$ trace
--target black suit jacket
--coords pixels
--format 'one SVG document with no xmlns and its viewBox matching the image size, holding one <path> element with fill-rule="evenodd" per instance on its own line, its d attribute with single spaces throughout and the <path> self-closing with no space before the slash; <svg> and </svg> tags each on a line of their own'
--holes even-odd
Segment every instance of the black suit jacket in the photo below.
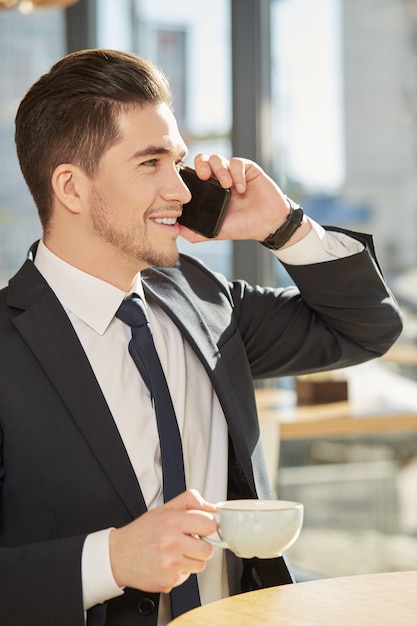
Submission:
<svg viewBox="0 0 417 626">
<path fill-rule="evenodd" d="M 64 310 L 30 258 L 0 295 L 0 624 L 80 626 L 84 625 L 80 564 L 85 535 L 99 529 L 127 524 L 146 510 L 141 491 L 113 419 L 88 360 Z M 252 379 L 347 366 L 384 354 L 402 330 L 399 312 L 378 270 L 370 239 L 356 234 L 368 246 L 363 253 L 328 263 L 287 268 L 301 290 L 252 287 L 243 282 L 230 283 L 223 277 L 215 275 L 194 259 L 183 256 L 173 268 L 148 270 L 143 273 L 145 295 L 167 312 L 202 361 L 222 405 L 229 429 L 228 498 L 271 497 L 260 441 Z M 156 625 L 158 595 L 129 589 L 121 596 L 89 611 L 88 624 L 96 626 Z M 283 559 L 243 561 L 229 554 L 229 582 L 232 593 L 292 581 Z"/>
</svg>

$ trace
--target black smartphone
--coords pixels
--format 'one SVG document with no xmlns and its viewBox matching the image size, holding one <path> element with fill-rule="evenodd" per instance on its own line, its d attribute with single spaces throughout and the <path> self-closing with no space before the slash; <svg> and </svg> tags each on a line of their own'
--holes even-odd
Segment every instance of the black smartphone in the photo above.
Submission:
<svg viewBox="0 0 417 626">
<path fill-rule="evenodd" d="M 180 171 L 180 175 L 192 194 L 192 198 L 190 202 L 183 205 L 183 211 L 182 215 L 178 220 L 179 223 L 203 235 L 208 238 L 212 238 L 216 237 L 221 227 L 231 196 L 231 190 L 223 188 L 218 181 L 212 178 L 205 181 L 200 179 L 194 169 L 187 167 L 183 167 Z"/>
</svg>

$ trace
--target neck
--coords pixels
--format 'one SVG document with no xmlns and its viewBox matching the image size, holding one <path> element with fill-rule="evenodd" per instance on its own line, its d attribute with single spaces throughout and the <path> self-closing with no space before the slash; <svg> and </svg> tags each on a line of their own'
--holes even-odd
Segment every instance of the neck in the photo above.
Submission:
<svg viewBox="0 0 417 626">
<path fill-rule="evenodd" d="M 43 241 L 46 247 L 54 254 L 67 263 L 126 292 L 130 290 L 139 272 L 144 269 L 139 262 L 133 262 L 126 258 L 110 244 L 101 241 L 99 245 L 91 245 L 91 242 L 84 242 L 77 238 L 77 242 L 66 235 L 65 237 L 59 237 L 51 235 L 44 235 Z"/>
</svg>

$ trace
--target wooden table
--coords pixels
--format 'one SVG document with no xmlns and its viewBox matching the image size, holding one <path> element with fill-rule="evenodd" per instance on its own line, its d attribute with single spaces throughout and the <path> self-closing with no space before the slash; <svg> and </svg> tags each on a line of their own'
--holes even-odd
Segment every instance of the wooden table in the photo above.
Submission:
<svg viewBox="0 0 417 626">
<path fill-rule="evenodd" d="M 354 576 L 326 579 L 271 588 L 230 597 L 195 609 L 172 621 L 170 626 L 344 626 L 415 626 L 417 622 L 417 571 Z"/>
<path fill-rule="evenodd" d="M 255 390 L 262 440 L 266 463 L 271 484 L 275 484 L 276 475 L 279 459 L 281 441 L 317 438 L 374 435 L 390 432 L 409 431 L 417 431 L 417 401 L 415 408 L 410 410 L 388 410 L 380 406 L 369 406 L 363 407 L 356 402 L 345 401 L 303 406 L 297 406 L 295 392 L 290 390 L 274 388 L 260 388 Z"/>
<path fill-rule="evenodd" d="M 277 434 L 281 440 L 304 439 L 337 436 L 373 434 L 392 431 L 417 430 L 417 405 L 415 411 L 406 412 L 402 411 L 392 411 L 373 413 L 359 413 L 354 411 L 350 402 L 345 401 L 303 406 L 296 406 L 288 391 L 272 388 L 261 388 L 256 390 L 256 398 L 259 416 L 261 424 L 276 424 Z"/>
</svg>

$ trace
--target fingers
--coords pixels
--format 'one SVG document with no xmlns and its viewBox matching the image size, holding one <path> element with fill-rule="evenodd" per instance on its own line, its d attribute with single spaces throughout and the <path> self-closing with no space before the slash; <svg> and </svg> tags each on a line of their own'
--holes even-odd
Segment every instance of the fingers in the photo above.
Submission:
<svg viewBox="0 0 417 626">
<path fill-rule="evenodd" d="M 234 157 L 230 161 L 217 154 L 209 156 L 201 153 L 195 157 L 195 168 L 200 178 L 206 180 L 211 177 L 216 178 L 224 188 L 232 188 L 238 193 L 242 193 L 246 192 L 247 174 L 248 169 L 255 166 L 252 162 L 245 159 Z"/>
<path fill-rule="evenodd" d="M 161 551 L 166 560 L 165 566 L 169 568 L 173 568 L 183 572 L 195 573 L 203 570 L 207 561 L 213 556 L 213 546 L 200 538 L 204 536 L 211 534 L 216 531 L 217 525 L 213 519 L 210 526 L 203 524 L 199 525 L 194 522 L 190 522 L 190 527 L 182 526 L 179 533 L 173 528 L 160 538 L 160 545 Z M 193 532 L 186 532 L 192 528 Z"/>
<path fill-rule="evenodd" d="M 263 241 L 271 232 L 275 232 L 288 216 L 288 204 L 284 194 L 277 184 L 255 163 L 249 160 L 235 157 L 229 160 L 217 154 L 209 156 L 200 153 L 195 159 L 195 168 L 198 174 L 203 180 L 212 176 L 218 180 L 223 187 L 231 187 L 232 191 L 230 202 L 222 226 L 215 240 L 248 240 Z M 189 242 L 196 243 L 203 240 L 185 230 L 180 232 Z M 303 224 L 292 240 L 293 244 L 296 237 L 302 238 L 307 234 Z"/>
<path fill-rule="evenodd" d="M 216 507 L 205 501 L 197 491 L 189 490 L 164 505 L 148 511 L 126 526 L 113 530 L 110 534 L 110 558 L 114 579 L 120 587 L 128 586 L 154 592 L 166 592 L 183 582 L 192 573 L 198 573 L 204 569 L 206 562 L 213 556 L 213 549 L 211 545 L 199 538 L 213 533 L 218 529 L 212 513 Z"/>
<path fill-rule="evenodd" d="M 208 502 L 204 500 L 204 499 L 198 491 L 194 489 L 189 489 L 178 496 L 174 498 L 165 504 L 166 508 L 178 510 L 194 510 L 215 511 L 216 509 L 215 505 Z"/>
</svg>

